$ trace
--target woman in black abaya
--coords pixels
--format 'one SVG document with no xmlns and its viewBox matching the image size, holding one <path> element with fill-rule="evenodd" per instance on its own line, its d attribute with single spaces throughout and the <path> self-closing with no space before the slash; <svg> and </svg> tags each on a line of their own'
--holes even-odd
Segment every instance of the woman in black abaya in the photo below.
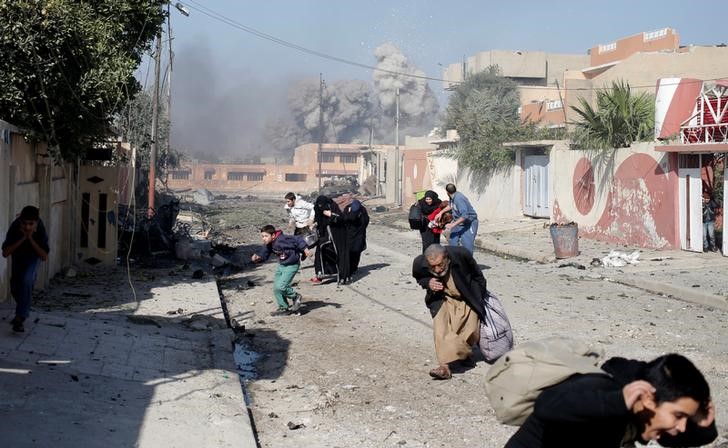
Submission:
<svg viewBox="0 0 728 448">
<path fill-rule="evenodd" d="M 349 250 L 350 264 L 350 270 L 349 277 L 345 279 L 347 283 L 351 281 L 351 275 L 357 271 L 362 253 L 366 248 L 366 229 L 369 223 L 369 217 L 366 209 L 359 200 L 355 200 L 345 208 L 343 218 L 346 224 L 347 236 Z"/>
<path fill-rule="evenodd" d="M 337 281 L 341 284 L 350 276 L 349 255 L 345 223 L 342 218 L 342 213 L 339 207 L 331 198 L 321 195 L 315 200 L 315 215 L 314 219 L 319 236 L 314 264 L 316 271 L 316 276 L 310 280 L 315 283 L 322 283 L 322 277 L 337 275 Z"/>
</svg>

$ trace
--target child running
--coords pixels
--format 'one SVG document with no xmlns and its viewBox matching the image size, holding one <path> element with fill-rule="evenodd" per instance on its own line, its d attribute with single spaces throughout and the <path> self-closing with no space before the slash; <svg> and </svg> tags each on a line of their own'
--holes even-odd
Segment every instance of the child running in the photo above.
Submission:
<svg viewBox="0 0 728 448">
<path fill-rule="evenodd" d="M 297 314 L 301 304 L 302 296 L 291 287 L 292 280 L 300 268 L 300 253 L 310 256 L 306 241 L 299 235 L 284 235 L 281 230 L 277 230 L 271 225 L 266 225 L 260 229 L 263 245 L 260 251 L 252 256 L 252 262 L 262 262 L 268 259 L 272 253 L 278 257 L 279 263 L 275 273 L 273 285 L 273 292 L 279 308 L 270 315 L 277 316 Z M 289 298 L 292 303 L 289 306 Z"/>
</svg>

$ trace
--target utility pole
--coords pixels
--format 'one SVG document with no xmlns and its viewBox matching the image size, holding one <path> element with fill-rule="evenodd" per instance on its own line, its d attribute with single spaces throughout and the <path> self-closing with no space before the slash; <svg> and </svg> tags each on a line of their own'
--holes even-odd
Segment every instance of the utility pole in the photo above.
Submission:
<svg viewBox="0 0 728 448">
<path fill-rule="evenodd" d="M 319 103 L 319 138 L 317 155 L 318 159 L 318 189 L 320 195 L 322 188 L 322 146 L 325 133 L 324 128 L 323 101 L 323 93 L 324 85 L 323 76 L 320 72 L 320 80 Z"/>
<path fill-rule="evenodd" d="M 395 177 L 395 204 L 399 207 L 401 204 L 400 177 L 400 161 L 399 138 L 399 109 L 400 95 L 399 88 L 396 88 L 395 93 L 395 161 L 394 165 Z"/>
<path fill-rule="evenodd" d="M 169 157 L 171 141 L 171 90 L 173 66 L 173 58 L 172 41 L 173 39 L 170 15 L 170 5 L 168 2 L 167 7 L 167 24 L 168 46 L 168 68 L 169 68 L 167 80 L 167 125 L 168 129 L 166 143 L 166 155 Z"/>
<path fill-rule="evenodd" d="M 157 35 L 156 40 L 154 60 L 155 58 L 155 74 L 152 101 L 152 121 L 149 169 L 149 179 L 148 204 L 147 217 L 152 218 L 155 213 L 155 195 L 156 173 L 157 144 L 158 136 L 159 102 L 159 91 L 161 56 L 161 31 Z"/>
</svg>

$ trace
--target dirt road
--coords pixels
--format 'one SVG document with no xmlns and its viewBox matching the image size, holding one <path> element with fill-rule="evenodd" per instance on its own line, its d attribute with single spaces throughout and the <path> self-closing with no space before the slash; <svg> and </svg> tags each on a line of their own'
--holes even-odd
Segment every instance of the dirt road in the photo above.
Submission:
<svg viewBox="0 0 728 448">
<path fill-rule="evenodd" d="M 313 274 L 311 261 L 305 261 L 297 279 L 305 301 L 303 316 L 269 317 L 275 306 L 271 292 L 271 280 L 275 266 L 271 262 L 225 278 L 221 284 L 232 316 L 247 328 L 242 344 L 261 356 L 255 367 L 256 378 L 246 382 L 261 447 L 501 447 L 515 429 L 497 423 L 484 392 L 484 375 L 488 367 L 484 362 L 448 381 L 432 381 L 427 372 L 435 366 L 430 316 L 423 303 L 424 292 L 411 278 L 411 261 L 421 250 L 417 232 L 397 229 L 374 223 L 368 231 L 368 249 L 363 255 L 361 272 L 350 286 L 312 285 L 307 281 Z M 585 271 L 504 259 L 478 251 L 475 256 L 482 267 L 490 288 L 500 296 L 511 318 L 518 342 L 553 335 L 568 335 L 603 346 L 608 356 L 618 355 L 646 359 L 668 352 L 680 352 L 691 358 L 709 378 L 717 405 L 719 425 L 724 431 L 728 417 L 728 313 L 651 294 L 583 275 Z M 270 218 L 278 220 L 280 204 L 275 203 Z"/>
</svg>

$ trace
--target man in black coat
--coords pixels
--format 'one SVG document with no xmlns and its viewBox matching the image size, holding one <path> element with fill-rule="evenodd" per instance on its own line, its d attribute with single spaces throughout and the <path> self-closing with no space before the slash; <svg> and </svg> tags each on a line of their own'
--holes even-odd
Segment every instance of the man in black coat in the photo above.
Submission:
<svg viewBox="0 0 728 448">
<path fill-rule="evenodd" d="M 423 289 L 427 290 L 425 302 L 433 318 L 433 329 L 435 348 L 439 366 L 429 372 L 433 378 L 444 380 L 452 378 L 450 365 L 457 362 L 463 365 L 473 365 L 470 356 L 472 347 L 478 343 L 480 322 L 484 317 L 483 298 L 486 294 L 486 281 L 471 253 L 466 248 L 433 244 L 426 249 L 424 254 L 416 257 L 413 263 L 413 276 Z"/>
</svg>

